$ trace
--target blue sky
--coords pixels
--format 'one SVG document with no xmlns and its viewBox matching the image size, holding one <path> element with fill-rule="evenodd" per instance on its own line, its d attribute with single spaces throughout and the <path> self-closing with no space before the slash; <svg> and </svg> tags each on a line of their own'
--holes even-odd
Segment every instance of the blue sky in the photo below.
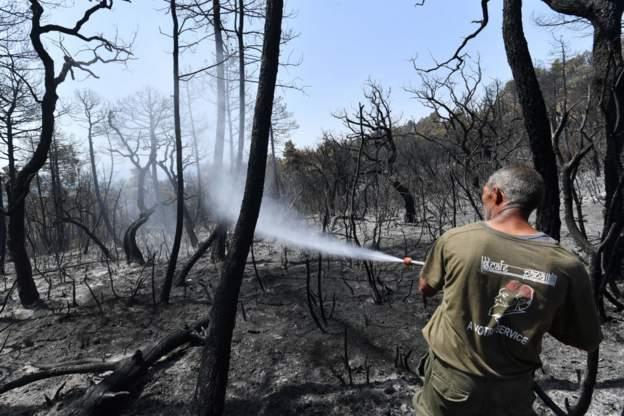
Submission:
<svg viewBox="0 0 624 416">
<path fill-rule="evenodd" d="M 323 130 L 341 131 L 341 125 L 330 113 L 355 107 L 362 96 L 362 88 L 369 78 L 392 90 L 391 102 L 394 113 L 404 121 L 422 117 L 427 111 L 403 89 L 409 86 L 417 86 L 418 78 L 410 61 L 413 57 L 423 67 L 432 63 L 431 57 L 442 60 L 451 54 L 464 36 L 475 28 L 474 20 L 480 19 L 480 0 L 427 0 L 424 6 L 415 6 L 416 0 L 287 0 L 287 8 L 295 14 L 285 24 L 300 35 L 282 51 L 302 61 L 300 65 L 280 69 L 280 79 L 284 82 L 296 80 L 297 84 L 305 86 L 305 91 L 280 90 L 300 127 L 291 138 L 299 145 L 313 145 L 320 137 Z M 170 40 L 159 32 L 170 32 L 170 20 L 163 10 L 165 1 L 134 0 L 132 4 L 117 1 L 113 12 L 101 14 L 85 28 L 98 32 L 113 33 L 116 29 L 123 38 L 136 32 L 135 59 L 125 67 L 118 65 L 99 66 L 96 71 L 101 76 L 98 80 L 68 81 L 60 90 L 61 97 L 71 97 L 76 88 L 92 88 L 104 98 L 113 101 L 148 85 L 155 86 L 168 95 L 171 90 L 171 75 Z M 555 57 L 555 36 L 564 35 L 571 53 L 588 50 L 592 46 L 589 34 L 570 31 L 554 33 L 536 25 L 534 19 L 539 16 L 553 16 L 552 12 L 540 0 L 524 0 L 525 29 L 532 55 L 537 64 L 546 64 Z M 490 24 L 467 48 L 471 56 L 480 58 L 486 81 L 510 78 L 501 35 L 501 1 L 490 1 Z M 208 88 L 196 102 L 197 113 L 208 125 L 204 147 L 210 149 L 209 138 L 214 130 L 212 120 L 213 92 Z M 198 67 L 212 61 L 212 51 L 207 47 L 182 57 L 182 67 Z M 74 7 L 50 17 L 53 21 L 66 24 L 88 3 L 77 0 Z"/>
</svg>

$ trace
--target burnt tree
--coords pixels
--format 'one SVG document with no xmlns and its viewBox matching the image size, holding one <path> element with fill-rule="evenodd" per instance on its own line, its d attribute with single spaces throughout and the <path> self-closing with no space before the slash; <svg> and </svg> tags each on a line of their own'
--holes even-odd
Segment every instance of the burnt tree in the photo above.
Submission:
<svg viewBox="0 0 624 416">
<path fill-rule="evenodd" d="M 624 2 L 617 0 L 580 0 L 576 1 L 556 0 L 544 0 L 554 11 L 590 22 L 593 29 L 591 99 L 589 106 L 602 122 L 603 136 L 606 143 L 603 160 L 605 195 L 605 213 L 602 234 L 607 236 L 616 224 L 618 218 L 624 215 L 624 198 L 619 190 L 623 172 L 621 159 L 624 142 L 624 123 L 622 123 L 622 105 L 624 101 L 624 64 L 621 41 L 622 29 L 622 18 L 624 11 Z M 621 258 L 621 241 L 607 240 L 603 248 L 603 256 L 608 259 Z M 593 281 L 596 288 L 603 284 L 599 281 Z M 603 296 L 600 291 L 597 296 Z"/>
<path fill-rule="evenodd" d="M 244 41 L 245 5 L 245 0 L 235 0 L 236 9 L 235 26 L 235 32 L 237 41 L 238 51 L 239 79 L 239 116 L 237 157 L 236 155 L 237 171 L 240 172 L 242 168 L 245 132 L 246 91 L 245 82 L 246 73 L 245 68 L 245 45 Z"/>
<path fill-rule="evenodd" d="M 252 242 L 262 200 L 267 159 L 272 109 L 279 62 L 279 55 L 283 9 L 283 0 L 267 0 L 264 37 L 257 95 L 254 113 L 250 152 L 245 189 L 239 217 L 234 230 L 232 246 L 224 265 L 223 271 L 215 295 L 210 314 L 210 324 L 205 347 L 203 349 L 194 400 L 195 413 L 202 416 L 219 416 L 223 414 L 229 366 L 232 335 L 235 324 L 239 293 L 246 262 Z"/>
<path fill-rule="evenodd" d="M 372 166 L 362 172 L 367 175 L 382 175 L 397 192 L 403 201 L 405 212 L 404 219 L 406 223 L 414 223 L 416 218 L 415 202 L 413 196 L 407 187 L 403 185 L 396 172 L 395 165 L 398 154 L 395 138 L 395 129 L 389 102 L 389 94 L 385 93 L 380 85 L 370 81 L 364 95 L 370 107 L 365 110 L 361 105 L 359 111 L 353 118 L 345 114 L 338 116 L 351 131 L 363 144 L 362 152 L 365 158 Z"/>
<path fill-rule="evenodd" d="M 11 184 L 15 182 L 19 160 L 19 153 L 35 131 L 38 117 L 38 106 L 35 98 L 33 82 L 28 75 L 30 67 L 31 55 L 26 46 L 28 40 L 25 34 L 16 28 L 23 27 L 27 21 L 27 16 L 19 11 L 19 6 L 15 4 L 3 4 L 3 9 L 0 15 L 0 139 L 4 146 L 1 157 L 6 158 L 7 166 L 3 169 L 6 175 L 2 177 L 2 184 L 7 197 L 0 207 L 2 214 L 0 226 L 2 227 L 2 269 L 4 273 L 4 262 L 6 251 L 7 234 L 6 219 L 10 212 L 11 200 Z M 5 201 L 8 207 L 4 205 Z"/>
<path fill-rule="evenodd" d="M 214 165 L 217 170 L 222 169 L 225 138 L 226 97 L 225 75 L 224 46 L 221 15 L 221 9 L 220 0 L 212 0 L 213 8 L 213 24 L 215 40 L 217 86 L 217 123 L 215 141 Z M 223 230 L 217 237 L 213 254 L 216 260 L 222 261 L 225 257 L 225 249 L 227 233 L 225 228 L 219 227 L 219 230 Z M 223 223 L 223 218 L 218 220 Z"/>
<path fill-rule="evenodd" d="M 113 0 L 101 0 L 86 10 L 81 18 L 71 27 L 52 24 L 42 24 L 44 9 L 41 0 L 30 0 L 31 14 L 31 28 L 29 36 L 33 48 L 42 64 L 44 94 L 40 101 L 41 119 L 41 127 L 38 143 L 31 157 L 17 173 L 10 186 L 8 245 L 15 267 L 18 291 L 21 303 L 25 306 L 36 304 L 39 300 L 39 295 L 32 276 L 32 268 L 26 248 L 25 211 L 25 198 L 29 192 L 30 182 L 46 162 L 54 133 L 56 104 L 58 99 L 57 87 L 66 80 L 67 75 L 76 70 L 82 70 L 92 75 L 89 65 L 97 63 L 125 60 L 129 55 L 129 50 L 99 35 L 87 36 L 80 32 L 93 14 L 101 10 L 113 8 Z M 96 45 L 91 49 L 92 57 L 83 61 L 71 56 L 64 48 L 65 55 L 63 65 L 57 74 L 55 67 L 55 62 L 44 45 L 43 36 L 49 34 L 61 34 L 75 38 L 88 44 Z M 108 58 L 101 56 L 102 50 L 113 54 Z"/>
<path fill-rule="evenodd" d="M 95 197 L 98 205 L 99 211 L 107 231 L 116 244 L 120 243 L 109 215 L 109 211 L 105 199 L 105 195 L 103 195 L 100 186 L 96 164 L 96 158 L 94 146 L 94 138 L 100 131 L 99 126 L 105 119 L 104 115 L 95 111 L 100 101 L 98 97 L 91 91 L 83 91 L 76 94 L 82 106 L 84 118 L 87 124 L 87 137 L 89 152 L 89 160 L 93 182 Z"/>
<path fill-rule="evenodd" d="M 154 154 L 150 152 L 146 161 L 141 161 L 140 151 L 142 144 L 140 131 L 135 138 L 127 137 L 115 123 L 114 111 L 109 111 L 107 119 L 109 127 L 113 130 L 122 146 L 122 149 L 115 148 L 111 148 L 110 151 L 130 160 L 136 171 L 137 177 L 137 206 L 139 210 L 139 217 L 129 225 L 124 234 L 123 239 L 123 246 L 127 263 L 133 263 L 144 264 L 145 260 L 136 242 L 136 234 L 139 228 L 147 222 L 154 211 L 155 207 L 147 210 L 145 200 L 145 182 L 148 171 L 152 164 L 156 163 Z"/>
<path fill-rule="evenodd" d="M 220 0 L 212 0 L 213 11 L 212 15 L 215 40 L 215 47 L 217 67 L 216 66 L 217 88 L 217 127 L 215 141 L 215 149 L 214 162 L 217 168 L 221 168 L 223 161 L 225 139 L 225 102 L 226 98 L 225 83 L 224 48 L 223 31 L 221 17 L 221 7 Z"/>
<path fill-rule="evenodd" d="M 537 228 L 559 241 L 561 224 L 560 215 L 560 202 L 558 172 L 555 154 L 552 144 L 552 134 L 546 106 L 534 68 L 522 25 L 522 0 L 504 0 L 503 15 L 503 36 L 508 62 L 512 71 L 516 91 L 520 104 L 535 168 L 542 176 L 544 180 L 545 192 L 544 198 L 537 212 Z"/>
<path fill-rule="evenodd" d="M 165 148 L 165 152 L 164 159 L 160 160 L 157 162 L 167 177 L 177 198 L 178 191 L 177 188 L 177 172 L 175 157 L 175 151 L 171 151 L 169 144 Z M 198 239 L 195 230 L 195 222 L 186 203 L 186 196 L 185 196 L 183 205 L 184 227 L 192 247 L 197 247 L 198 243 Z M 183 161 L 183 169 L 186 169 L 187 166 L 191 164 L 190 159 L 186 156 Z"/>
<path fill-rule="evenodd" d="M 6 244 L 7 236 L 6 223 L 4 215 L 0 214 L 0 274 L 4 275 L 5 273 Z M 0 210 L 4 211 L 3 184 L 4 179 L 0 175 Z"/>
<path fill-rule="evenodd" d="M 622 170 L 621 160 L 622 148 L 624 144 L 624 126 L 621 122 L 621 112 L 620 107 L 624 97 L 624 83 L 622 79 L 623 63 L 621 39 L 622 31 L 622 17 L 624 10 L 624 2 L 617 0 L 580 0 L 576 1 L 562 0 L 542 0 L 552 9 L 560 13 L 576 17 L 590 22 L 593 29 L 592 68 L 592 108 L 599 110 L 604 124 L 604 132 L 606 139 L 606 151 L 604 157 L 604 174 L 606 201 L 613 201 L 617 208 L 617 212 L 621 213 L 622 203 L 622 195 L 615 195 Z"/>
<path fill-rule="evenodd" d="M 184 180 L 183 173 L 184 171 L 182 149 L 183 151 L 180 115 L 180 90 L 179 67 L 179 39 L 180 33 L 176 1 L 170 0 L 170 9 L 173 27 L 172 33 L 173 45 L 173 93 L 174 115 L 175 150 L 176 160 L 176 197 L 177 201 L 176 206 L 176 224 L 173 245 L 169 259 L 166 275 L 163 284 L 160 299 L 162 303 L 168 303 L 171 288 L 176 267 L 181 241 L 183 229 L 185 205 L 184 202 Z"/>
<path fill-rule="evenodd" d="M 64 210 L 65 191 L 62 183 L 59 162 L 60 155 L 58 134 L 53 135 L 51 150 L 49 152 L 48 163 L 53 210 L 53 214 L 56 219 L 62 218 Z M 54 243 L 53 245 L 55 253 L 60 253 L 66 250 L 67 242 L 66 228 L 64 222 L 60 221 L 54 221 Z"/>
<path fill-rule="evenodd" d="M 204 223 L 207 216 L 205 210 L 203 182 L 202 177 L 198 141 L 198 137 L 196 129 L 195 122 L 193 115 L 193 106 L 190 91 L 189 82 L 186 82 L 185 86 L 190 127 L 192 140 L 194 161 L 196 174 L 197 188 L 197 203 L 194 221 Z"/>
</svg>

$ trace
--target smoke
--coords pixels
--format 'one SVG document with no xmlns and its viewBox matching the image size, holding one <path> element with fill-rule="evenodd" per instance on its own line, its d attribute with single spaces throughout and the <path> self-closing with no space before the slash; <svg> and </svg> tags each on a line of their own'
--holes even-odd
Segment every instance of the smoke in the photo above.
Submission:
<svg viewBox="0 0 624 416">
<path fill-rule="evenodd" d="M 285 206 L 278 201 L 269 197 L 265 194 L 263 199 L 256 229 L 256 235 L 266 238 L 274 239 L 284 244 L 318 252 L 338 257 L 347 257 L 362 260 L 367 260 L 381 262 L 402 262 L 402 259 L 376 251 L 348 244 L 329 235 L 320 232 L 311 226 L 295 211 Z M 230 222 L 235 222 L 238 218 L 244 189 L 242 183 L 231 180 L 219 180 L 218 184 L 214 182 L 210 185 L 209 205 L 224 219 Z"/>
</svg>

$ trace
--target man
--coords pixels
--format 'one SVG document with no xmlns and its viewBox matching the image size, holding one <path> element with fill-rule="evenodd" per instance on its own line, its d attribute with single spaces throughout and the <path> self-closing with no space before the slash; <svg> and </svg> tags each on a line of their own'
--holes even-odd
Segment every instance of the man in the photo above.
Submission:
<svg viewBox="0 0 624 416">
<path fill-rule="evenodd" d="M 490 177 L 483 189 L 482 202 L 486 221 L 471 224 L 448 231 L 437 240 L 428 255 L 419 279 L 419 287 L 424 296 L 431 296 L 442 289 L 442 302 L 422 331 L 431 351 L 421 362 L 420 371 L 424 379 L 424 388 L 413 399 L 418 416 L 459 415 L 525 416 L 535 414 L 532 409 L 534 398 L 532 388 L 534 371 L 541 366 L 539 355 L 543 335 L 547 332 L 563 343 L 588 351 L 596 350 L 601 340 L 599 320 L 594 303 L 590 280 L 582 263 L 548 236 L 535 230 L 529 223 L 529 216 L 541 202 L 543 191 L 543 179 L 534 169 L 518 166 L 500 169 Z"/>
</svg>

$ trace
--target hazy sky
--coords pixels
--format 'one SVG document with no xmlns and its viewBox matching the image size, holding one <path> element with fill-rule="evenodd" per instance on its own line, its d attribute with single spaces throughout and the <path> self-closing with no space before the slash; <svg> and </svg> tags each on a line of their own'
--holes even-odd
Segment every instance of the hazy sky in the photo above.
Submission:
<svg viewBox="0 0 624 416">
<path fill-rule="evenodd" d="M 362 88 L 369 77 L 392 90 L 391 102 L 394 113 L 404 121 L 426 115 L 426 110 L 405 91 L 405 87 L 417 85 L 418 78 L 409 59 L 415 58 L 422 67 L 432 63 L 431 56 L 443 61 L 451 54 L 464 36 L 477 26 L 470 21 L 480 19 L 480 2 L 476 0 L 429 0 L 421 7 L 415 6 L 416 0 L 287 0 L 287 8 L 295 15 L 284 23 L 299 34 L 282 52 L 302 61 L 300 66 L 280 69 L 281 82 L 293 81 L 305 87 L 305 92 L 283 90 L 278 92 L 286 97 L 287 104 L 300 126 L 292 139 L 299 145 L 312 145 L 318 140 L 323 130 L 341 131 L 341 125 L 330 114 L 345 108 L 353 108 L 362 97 Z M 170 41 L 159 31 L 170 32 L 171 22 L 164 10 L 165 2 L 158 0 L 135 0 L 131 3 L 117 1 L 113 13 L 103 13 L 86 28 L 112 34 L 116 29 L 122 37 L 137 33 L 134 51 L 136 59 L 125 67 L 118 65 L 101 66 L 96 69 L 101 79 L 78 82 L 67 81 L 61 89 L 61 96 L 70 97 L 76 88 L 91 88 L 107 99 L 115 100 L 148 85 L 154 86 L 168 94 L 171 90 L 171 72 Z M 501 17 L 502 1 L 490 1 L 490 21 L 488 27 L 467 48 L 473 58 L 480 57 L 486 81 L 510 78 L 501 35 Z M 524 0 L 525 30 L 534 60 L 539 64 L 546 64 L 555 57 L 555 34 L 534 24 L 535 17 L 553 15 L 540 0 Z M 205 96 L 196 101 L 197 116 L 207 122 L 206 140 L 215 133 L 211 124 L 213 96 Z M 572 53 L 590 49 L 592 39 L 585 33 L 566 31 L 564 35 Z M 182 67 L 198 67 L 213 60 L 210 50 L 198 50 L 195 55 L 187 54 L 182 57 Z M 90 3 L 77 0 L 74 9 L 54 16 L 54 20 L 66 24 L 72 16 Z M 209 150 L 210 142 L 203 144 Z M 208 89 L 206 95 L 214 94 Z"/>
</svg>

